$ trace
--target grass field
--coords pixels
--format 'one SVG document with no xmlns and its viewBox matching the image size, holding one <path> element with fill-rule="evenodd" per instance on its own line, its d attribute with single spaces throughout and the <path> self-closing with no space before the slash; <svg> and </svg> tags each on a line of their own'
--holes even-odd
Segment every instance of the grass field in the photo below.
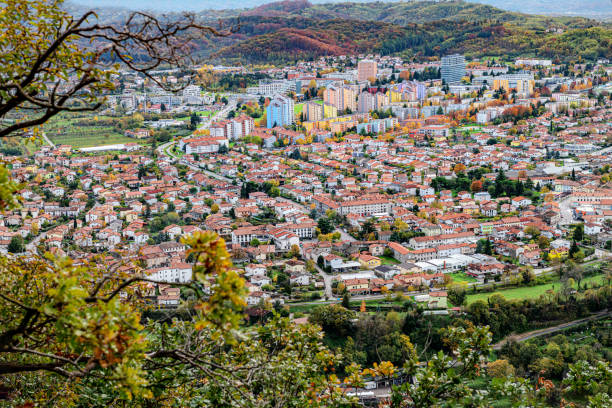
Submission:
<svg viewBox="0 0 612 408">
<path fill-rule="evenodd" d="M 294 113 L 296 117 L 300 115 L 303 110 L 304 106 L 304 103 L 294 104 Z"/>
<path fill-rule="evenodd" d="M 114 119 L 106 116 L 88 116 L 84 114 L 71 114 L 65 113 L 53 118 L 44 125 L 44 130 L 48 138 L 57 145 L 62 144 L 70 145 L 76 148 L 128 143 L 147 143 L 147 139 L 135 139 L 124 136 L 123 131 L 115 129 Z"/>
<path fill-rule="evenodd" d="M 381 256 L 378 258 L 380 258 L 382 265 L 393 265 L 401 263 L 396 259 L 394 257 L 388 256 Z"/>
<path fill-rule="evenodd" d="M 45 144 L 42 140 L 35 142 L 31 141 L 30 138 L 24 137 L 5 137 L 0 143 L 0 148 L 17 148 L 21 150 L 25 154 L 32 154 L 39 150 L 40 150 L 41 146 Z"/>
<path fill-rule="evenodd" d="M 507 299 L 522 299 L 537 298 L 549 290 L 558 291 L 562 285 L 560 281 L 556 281 L 550 283 L 528 287 L 523 287 L 508 289 L 487 293 L 471 294 L 467 296 L 467 303 L 469 304 L 479 300 L 483 300 L 485 301 L 494 294 L 502 294 Z M 603 274 L 582 279 L 581 286 L 587 283 L 596 282 L 600 283 L 603 282 L 604 276 Z"/>
<path fill-rule="evenodd" d="M 115 144 L 132 143 L 141 143 L 145 141 L 132 138 L 104 129 L 97 129 L 95 130 L 90 127 L 77 129 L 79 130 L 75 132 L 70 132 L 63 134 L 46 134 L 56 145 L 63 144 L 70 145 L 76 148 L 78 148 Z"/>
<path fill-rule="evenodd" d="M 464 272 L 455 272 L 457 273 L 452 273 L 448 275 L 453 278 L 451 279 L 455 282 L 475 282 L 478 280 L 477 279 L 473 277 L 468 275 Z"/>
</svg>

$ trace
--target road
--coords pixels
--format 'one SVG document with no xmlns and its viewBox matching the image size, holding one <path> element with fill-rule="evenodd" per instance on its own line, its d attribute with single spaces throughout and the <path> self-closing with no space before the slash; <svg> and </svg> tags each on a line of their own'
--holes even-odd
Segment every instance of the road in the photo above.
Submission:
<svg viewBox="0 0 612 408">
<path fill-rule="evenodd" d="M 37 236 L 29 243 L 25 246 L 27 252 L 34 253 L 36 253 L 37 246 L 40 241 L 46 237 L 47 233 L 48 232 L 42 232 Z"/>
<path fill-rule="evenodd" d="M 500 350 L 506 342 L 513 340 L 517 342 L 523 342 L 535 338 L 560 331 L 582 324 L 589 321 L 595 320 L 612 315 L 608 310 L 604 310 L 586 318 L 576 320 L 551 327 L 524 333 L 517 335 L 512 335 L 497 343 L 493 347 L 494 350 Z"/>
<path fill-rule="evenodd" d="M 157 147 L 156 151 L 161 155 L 167 156 L 175 160 L 179 160 L 179 163 L 185 165 L 195 171 L 199 171 L 211 177 L 227 182 L 232 182 L 232 179 L 222 176 L 208 170 L 192 165 L 188 162 L 181 159 L 173 154 L 172 155 L 171 147 L 177 142 L 171 141 Z M 214 115 L 208 118 L 204 119 L 198 129 L 207 129 L 213 121 L 225 118 L 229 112 L 235 108 L 238 100 L 234 97 L 230 97 L 228 104 Z"/>
<path fill-rule="evenodd" d="M 575 222 L 574 217 L 573 209 L 571 206 L 572 202 L 571 195 L 559 201 L 560 214 L 560 218 L 559 225 L 561 226 L 565 225 L 569 225 Z"/>
<path fill-rule="evenodd" d="M 344 241 L 352 242 L 356 241 L 356 239 L 341 228 L 337 228 L 336 231 L 340 232 L 341 236 L 341 240 Z"/>
<path fill-rule="evenodd" d="M 338 300 L 334 297 L 331 289 L 333 280 L 340 276 L 338 275 L 328 274 L 316 265 L 319 275 L 323 277 L 325 285 L 325 295 L 328 300 L 323 300 L 306 302 L 286 303 L 290 306 L 322 305 L 323 304 L 338 303 Z M 387 295 L 363 295 L 351 296 L 351 300 L 370 300 L 383 299 L 387 297 Z M 539 275 L 551 272 L 554 270 L 553 266 L 548 268 L 534 269 L 534 274 Z M 429 293 L 429 289 L 424 291 L 405 292 L 401 295 L 408 296 L 423 295 Z M 467 283 L 468 289 L 473 286 L 482 287 L 490 284 L 491 282 L 486 283 L 478 281 L 479 282 L 471 282 Z M 596 259 L 582 264 L 583 267 L 600 261 L 600 259 Z M 599 250 L 607 255 L 612 255 L 611 253 L 601 250 Z M 503 286 L 498 289 L 503 291 Z"/>
<path fill-rule="evenodd" d="M 43 140 L 53 148 L 57 147 L 56 146 L 47 136 L 45 132 L 41 132 L 41 133 Z"/>
<path fill-rule="evenodd" d="M 325 287 L 325 299 L 329 299 L 329 300 L 333 299 L 332 287 L 333 275 L 328 274 L 322 269 L 317 265 L 315 263 L 315 267 L 320 276 L 323 278 Z"/>
</svg>

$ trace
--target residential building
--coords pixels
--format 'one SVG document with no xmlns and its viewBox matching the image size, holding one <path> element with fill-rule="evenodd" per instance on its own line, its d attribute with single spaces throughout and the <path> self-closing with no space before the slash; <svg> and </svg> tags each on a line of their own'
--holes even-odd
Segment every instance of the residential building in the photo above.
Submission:
<svg viewBox="0 0 612 408">
<path fill-rule="evenodd" d="M 346 86 L 330 86 L 325 89 L 324 94 L 324 102 L 335 107 L 339 111 L 345 111 L 348 109 L 353 112 L 357 110 L 356 95 L 355 90 L 350 87 Z"/>
<path fill-rule="evenodd" d="M 369 81 L 373 79 L 375 80 L 377 75 L 377 62 L 373 60 L 362 60 L 358 62 L 358 81 L 360 82 L 365 81 Z"/>
<path fill-rule="evenodd" d="M 288 126 L 294 123 L 294 104 L 293 99 L 278 94 L 270 103 L 267 109 L 267 128 L 273 128 L 277 126 Z"/>
<path fill-rule="evenodd" d="M 321 103 L 312 102 L 308 102 L 304 104 L 303 113 L 304 119 L 308 121 L 319 121 L 324 119 L 324 108 Z"/>
<path fill-rule="evenodd" d="M 441 71 L 441 75 L 442 79 L 447 85 L 460 83 L 462 79 L 466 73 L 466 65 L 464 56 L 459 54 L 455 54 L 442 57 Z"/>
</svg>

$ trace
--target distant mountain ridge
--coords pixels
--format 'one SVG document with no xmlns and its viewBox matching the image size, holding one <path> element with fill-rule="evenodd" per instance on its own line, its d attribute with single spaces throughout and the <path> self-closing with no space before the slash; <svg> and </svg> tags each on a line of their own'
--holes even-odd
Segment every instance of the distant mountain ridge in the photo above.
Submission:
<svg viewBox="0 0 612 408">
<path fill-rule="evenodd" d="M 612 17 L 612 1 L 608 0 L 522 0 L 518 1 L 498 0 L 467 0 L 471 2 L 486 4 L 505 10 L 516 11 L 521 13 L 551 15 L 583 16 L 591 18 L 604 19 Z M 133 0 L 127 4 L 123 1 L 115 0 L 72 0 L 76 4 L 94 8 L 115 7 L 162 12 L 172 12 L 189 10 L 199 12 L 205 10 L 238 9 L 246 9 L 258 7 L 267 2 L 264 0 L 226 0 L 222 2 L 210 0 L 185 0 L 181 1 L 171 0 Z M 343 3 L 345 0 L 313 0 L 314 4 L 333 3 Z M 396 2 L 396 0 L 388 0 L 387 2 Z M 416 0 L 409 3 L 420 3 Z M 364 4 L 372 2 L 364 0 Z"/>
<path fill-rule="evenodd" d="M 249 63 L 282 63 L 331 55 L 343 55 L 359 53 L 399 54 L 406 58 L 433 59 L 449 53 L 460 52 L 471 58 L 532 56 L 554 58 L 566 60 L 612 58 L 612 30 L 609 24 L 581 17 L 555 17 L 531 15 L 503 10 L 487 5 L 462 1 L 370 2 L 312 3 L 307 0 L 283 0 L 248 9 L 207 10 L 196 13 L 206 24 L 215 25 L 220 21 L 225 26 L 236 26 L 239 17 L 240 25 L 238 32 L 228 37 L 204 39 L 194 43 L 193 55 L 210 60 L 240 64 Z M 124 9 L 100 9 L 100 18 L 119 23 L 129 13 Z M 76 15 L 82 6 L 71 5 Z"/>
</svg>

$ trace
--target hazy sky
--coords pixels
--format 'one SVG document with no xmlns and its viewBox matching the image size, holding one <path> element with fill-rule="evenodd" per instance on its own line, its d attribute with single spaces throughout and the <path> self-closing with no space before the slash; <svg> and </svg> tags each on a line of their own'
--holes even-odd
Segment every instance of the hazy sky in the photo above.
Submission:
<svg viewBox="0 0 612 408">
<path fill-rule="evenodd" d="M 248 8 L 271 2 L 276 0 L 133 0 L 129 1 L 121 0 L 71 0 L 75 3 L 85 5 L 89 7 L 104 6 L 123 7 L 141 10 L 176 11 L 192 10 L 197 11 L 209 9 Z M 518 1 L 500 0 L 467 0 L 471 1 L 493 5 L 500 8 L 517 11 L 546 14 L 552 13 L 565 14 L 582 14 L 597 17 L 597 14 L 606 15 L 612 13 L 612 0 L 522 0 Z M 320 3 L 339 2 L 344 0 L 309 0 L 314 3 Z M 366 2 L 369 0 L 360 0 Z"/>
</svg>

